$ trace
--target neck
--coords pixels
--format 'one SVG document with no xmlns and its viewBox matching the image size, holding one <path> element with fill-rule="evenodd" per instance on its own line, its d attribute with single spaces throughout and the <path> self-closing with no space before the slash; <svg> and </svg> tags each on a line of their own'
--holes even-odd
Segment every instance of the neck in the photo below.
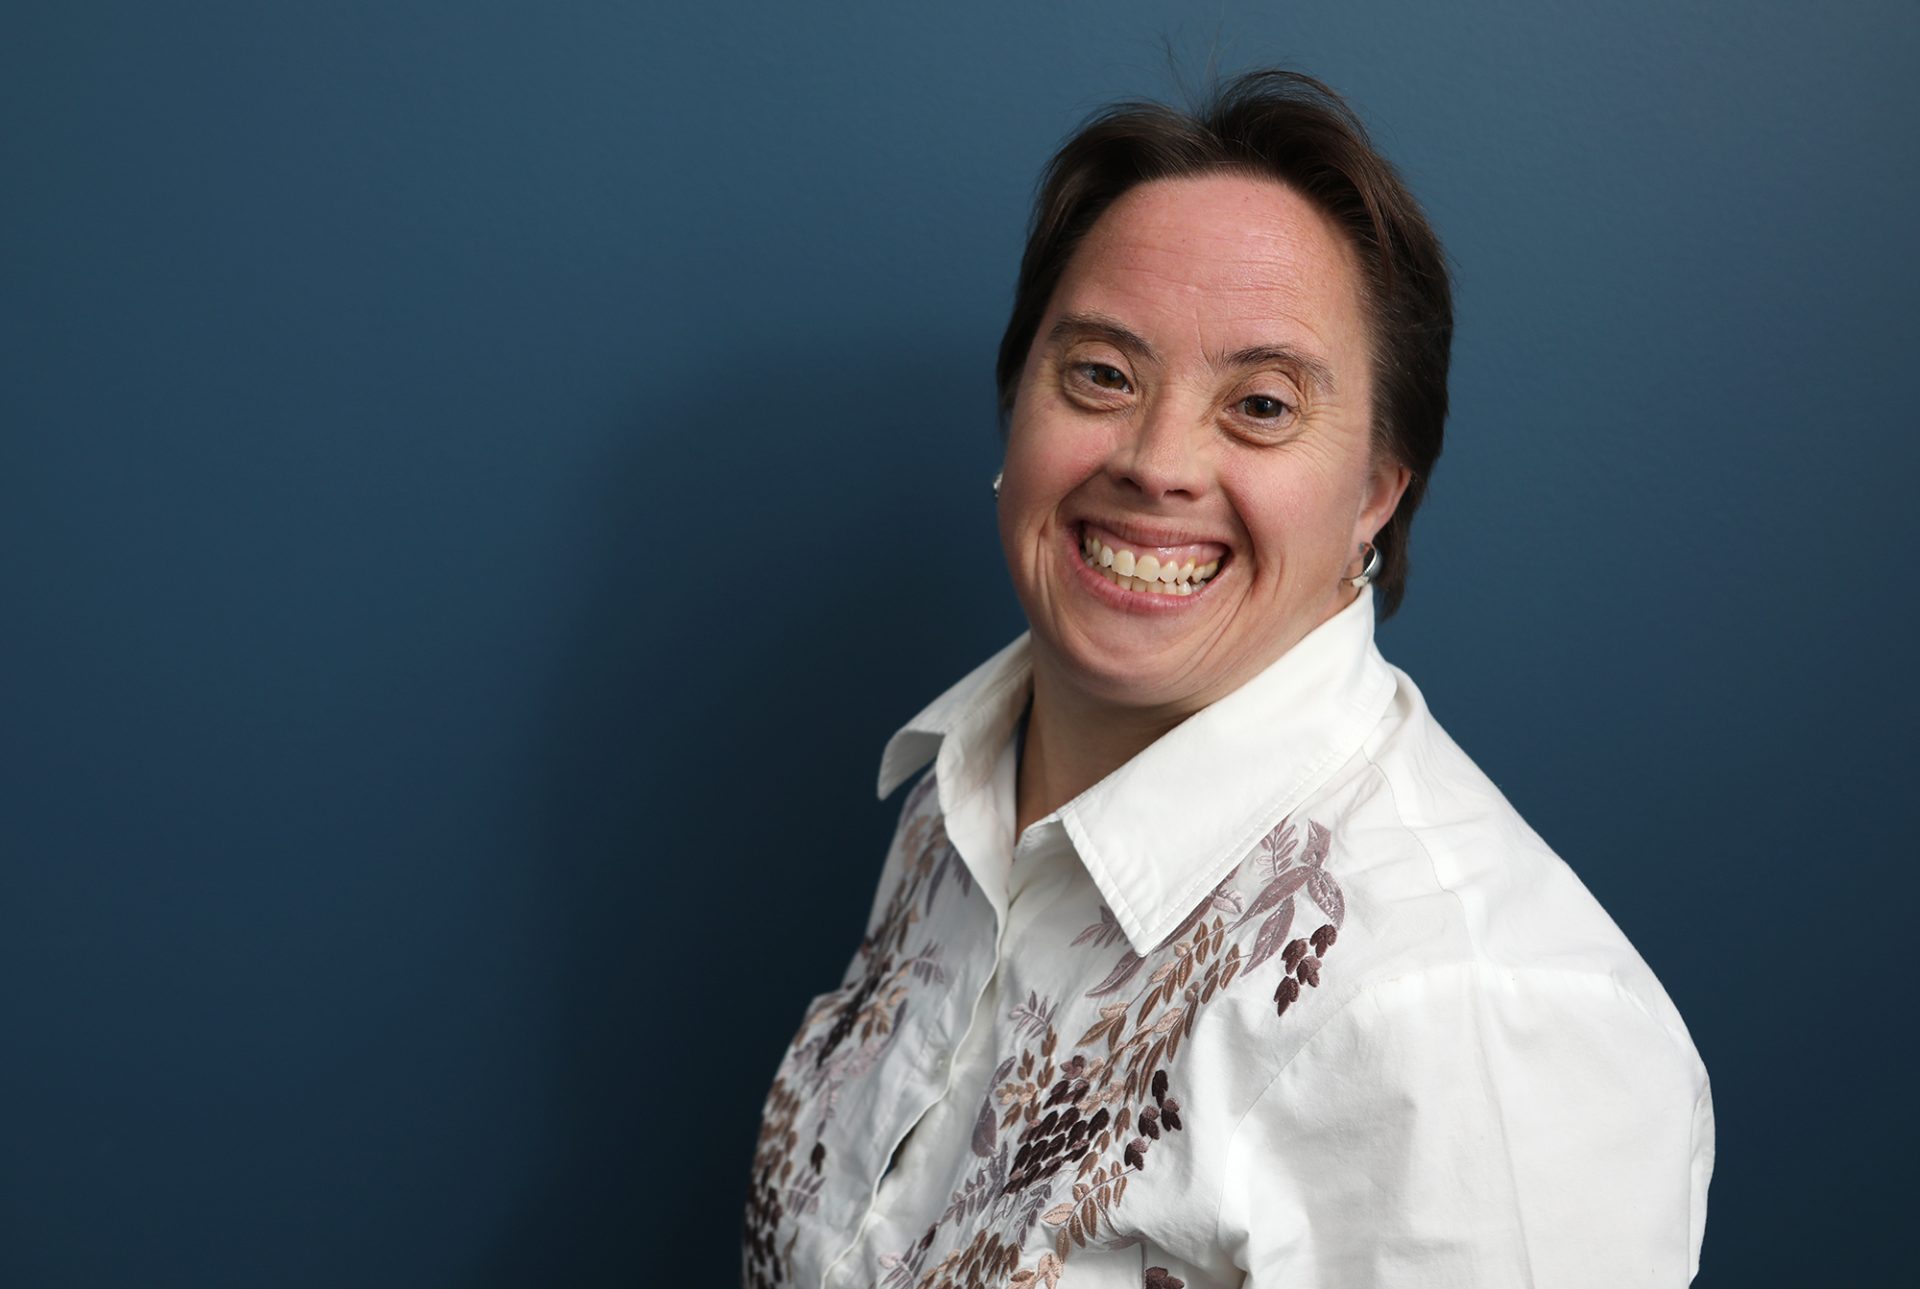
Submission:
<svg viewBox="0 0 1920 1289">
<path fill-rule="evenodd" d="M 1107 776 L 1206 704 L 1204 700 L 1190 707 L 1132 707 L 1101 700 L 1068 683 L 1052 660 L 1036 649 L 1033 658 L 1033 695 L 1020 756 L 1016 787 L 1015 842 L 1032 823 L 1048 815 Z M 1357 600 L 1359 594 L 1342 585 L 1316 624 L 1323 623 Z M 1298 641 L 1297 637 L 1286 641 L 1282 654 Z"/>
<path fill-rule="evenodd" d="M 1061 682 L 1051 668 L 1036 658 L 1033 676 L 1033 693 L 1020 760 L 1016 788 L 1016 841 L 1032 823 L 1046 816 L 1123 765 L 1192 713 L 1184 710 L 1127 707 L 1101 702 Z"/>
</svg>

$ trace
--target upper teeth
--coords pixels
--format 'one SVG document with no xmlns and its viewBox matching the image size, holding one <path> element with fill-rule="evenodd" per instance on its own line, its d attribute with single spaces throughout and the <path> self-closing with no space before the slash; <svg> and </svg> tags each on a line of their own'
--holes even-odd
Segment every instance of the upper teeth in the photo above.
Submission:
<svg viewBox="0 0 1920 1289">
<path fill-rule="evenodd" d="M 1161 594 L 1188 595 L 1217 572 L 1220 562 L 1216 559 L 1200 565 L 1189 559 L 1183 563 L 1163 562 L 1154 555 L 1137 555 L 1131 550 L 1114 548 L 1089 535 L 1083 536 L 1082 553 L 1088 564 L 1125 589 Z"/>
</svg>

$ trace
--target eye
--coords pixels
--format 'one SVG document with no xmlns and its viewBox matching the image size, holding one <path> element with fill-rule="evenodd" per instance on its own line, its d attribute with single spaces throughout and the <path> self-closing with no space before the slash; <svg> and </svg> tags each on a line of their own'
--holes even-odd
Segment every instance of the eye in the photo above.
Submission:
<svg viewBox="0 0 1920 1289">
<path fill-rule="evenodd" d="M 1130 385 L 1125 374 L 1111 365 L 1096 362 L 1081 364 L 1081 370 L 1085 379 L 1098 388 L 1122 392 L 1129 389 Z"/>
<path fill-rule="evenodd" d="M 1256 419 L 1279 419 L 1291 413 L 1293 409 L 1290 405 L 1280 399 L 1265 395 L 1251 395 L 1240 400 L 1239 406 L 1244 413 Z"/>
</svg>

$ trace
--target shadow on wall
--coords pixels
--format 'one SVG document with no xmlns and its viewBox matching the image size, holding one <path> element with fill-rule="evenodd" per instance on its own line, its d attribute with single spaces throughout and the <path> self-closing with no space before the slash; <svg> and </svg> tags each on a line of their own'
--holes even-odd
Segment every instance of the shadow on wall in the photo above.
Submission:
<svg viewBox="0 0 1920 1289">
<path fill-rule="evenodd" d="M 699 1251 L 701 1282 L 731 1281 L 761 1101 L 808 998 L 834 987 L 858 942 L 898 804 L 874 802 L 872 781 L 883 738 L 926 700 L 1023 626 L 1001 570 L 986 482 L 1000 457 L 988 380 L 976 405 L 926 391 L 949 389 L 953 366 L 926 357 L 961 345 L 877 357 L 865 343 L 821 347 L 816 358 L 758 371 L 743 390 L 737 368 L 699 374 L 637 412 L 602 474 L 588 531 L 593 591 L 553 680 L 546 737 L 528 765 L 539 817 L 534 889 L 544 891 L 552 976 L 536 985 L 549 1020 L 549 1160 L 474 1285 L 626 1283 L 657 1266 L 658 1250 Z M 946 571 L 928 557 L 939 542 L 955 553 Z M 961 551 L 981 559 L 978 576 L 958 569 Z M 841 354 L 871 355 L 851 370 Z"/>
</svg>

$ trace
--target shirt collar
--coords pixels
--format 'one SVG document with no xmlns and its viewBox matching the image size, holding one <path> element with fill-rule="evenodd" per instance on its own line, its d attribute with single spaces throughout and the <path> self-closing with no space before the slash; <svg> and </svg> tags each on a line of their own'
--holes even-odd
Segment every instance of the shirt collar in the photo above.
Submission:
<svg viewBox="0 0 1920 1289">
<path fill-rule="evenodd" d="M 1245 684 L 1187 719 L 1056 812 L 1083 864 L 1137 953 L 1148 953 L 1234 868 L 1255 844 L 1352 756 L 1386 710 L 1396 682 L 1374 643 L 1373 594 L 1364 592 Z M 882 798 L 934 758 L 941 809 L 948 814 L 987 785 L 1031 691 L 1030 633 L 1023 633 L 918 714 L 890 738 L 882 758 L 878 786 Z"/>
</svg>

